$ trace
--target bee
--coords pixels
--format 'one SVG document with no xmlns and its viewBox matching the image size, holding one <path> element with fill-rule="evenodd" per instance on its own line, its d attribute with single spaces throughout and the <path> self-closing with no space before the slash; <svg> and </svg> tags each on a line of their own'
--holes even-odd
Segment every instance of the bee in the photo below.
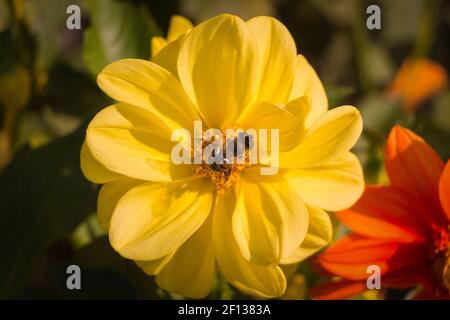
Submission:
<svg viewBox="0 0 450 320">
<path fill-rule="evenodd" d="M 217 162 L 215 161 L 209 165 L 211 169 L 212 169 L 217 172 L 222 172 L 226 174 L 228 176 L 231 171 L 231 161 L 227 158 L 223 157 L 223 152 L 222 148 L 217 147 L 219 148 L 214 149 L 211 155 L 213 157 L 219 156 L 218 157 Z"/>
<path fill-rule="evenodd" d="M 240 132 L 238 136 L 233 139 L 233 143 L 231 144 L 227 144 L 227 146 L 233 146 L 233 157 L 236 158 L 242 157 L 245 152 L 253 148 L 254 145 L 253 136 L 243 132 Z"/>
<path fill-rule="evenodd" d="M 220 164 L 213 162 L 210 166 L 214 171 L 218 172 L 222 172 L 226 175 L 229 175 L 231 171 L 232 166 L 230 164 L 230 160 L 226 158 L 224 158 L 223 161 L 224 162 Z"/>
<path fill-rule="evenodd" d="M 253 136 L 243 132 L 240 132 L 238 137 L 233 138 L 233 144 L 227 144 L 227 146 L 233 146 L 233 150 L 232 155 L 235 158 L 242 157 L 245 151 L 252 149 L 254 144 L 253 140 Z M 223 161 L 214 162 L 210 164 L 210 168 L 217 172 L 222 172 L 226 175 L 229 175 L 231 173 L 232 165 L 232 161 L 223 155 L 223 149 L 217 147 L 212 154 L 213 157 L 219 154 L 222 156 L 218 158 Z"/>
<path fill-rule="evenodd" d="M 240 132 L 239 135 L 238 139 L 241 144 L 242 144 L 243 141 L 245 151 L 246 150 L 249 150 L 253 148 L 254 145 L 253 136 L 243 132 Z"/>
</svg>

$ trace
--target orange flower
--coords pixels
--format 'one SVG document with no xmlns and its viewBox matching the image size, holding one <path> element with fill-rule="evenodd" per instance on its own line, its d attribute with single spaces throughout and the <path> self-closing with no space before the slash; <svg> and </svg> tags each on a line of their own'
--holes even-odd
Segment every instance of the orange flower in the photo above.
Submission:
<svg viewBox="0 0 450 320">
<path fill-rule="evenodd" d="M 385 152 L 385 167 L 390 180 L 390 186 L 366 186 L 364 194 L 356 204 L 349 209 L 337 213 L 338 219 L 353 231 L 339 240 L 318 258 L 318 264 L 332 275 L 340 277 L 340 281 L 327 283 L 313 289 L 313 297 L 325 299 L 337 299 L 349 297 L 366 290 L 367 270 L 368 265 L 379 265 L 381 272 L 381 288 L 409 288 L 420 285 L 422 289 L 417 298 L 450 298 L 450 161 L 445 165 L 438 155 L 423 139 L 407 129 L 395 125 L 389 136 Z"/>
<path fill-rule="evenodd" d="M 401 66 L 388 90 L 388 95 L 394 97 L 400 98 L 403 109 L 408 112 L 415 112 L 419 104 L 439 91 L 444 88 L 447 84 L 448 79 L 446 70 L 441 65 L 429 60 L 421 58 L 423 59 L 407 59 Z"/>
</svg>

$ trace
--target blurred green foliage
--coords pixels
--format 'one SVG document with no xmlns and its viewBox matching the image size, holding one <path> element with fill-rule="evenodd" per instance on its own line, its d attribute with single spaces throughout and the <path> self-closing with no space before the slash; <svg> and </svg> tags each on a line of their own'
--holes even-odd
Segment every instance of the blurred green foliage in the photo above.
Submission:
<svg viewBox="0 0 450 320">
<path fill-rule="evenodd" d="M 122 1 L 100 0 L 87 1 L 91 24 L 84 34 L 84 43 L 82 53 L 83 62 L 90 73 L 95 77 L 104 66 L 116 60 L 127 57 L 132 57 L 146 59 L 150 59 L 150 44 L 149 40 L 153 36 L 159 35 L 159 31 L 152 19 L 147 8 L 143 6 L 131 6 L 127 3 Z"/>
<path fill-rule="evenodd" d="M 150 59 L 150 41 L 152 36 L 165 34 L 171 14 L 185 15 L 197 23 L 220 12 L 230 12 L 248 18 L 257 15 L 271 15 L 280 19 L 292 33 L 300 52 L 304 54 L 317 71 L 325 85 L 331 108 L 343 104 L 353 104 L 360 108 L 364 119 L 364 133 L 355 149 L 364 166 L 367 182 L 380 182 L 384 141 L 392 125 L 399 123 L 422 135 L 440 154 L 446 162 L 450 155 L 450 92 L 448 88 L 422 102 L 417 112 L 405 113 L 397 100 L 388 97 L 386 90 L 404 59 L 410 56 L 429 57 L 450 70 L 450 2 L 442 0 L 381 0 L 375 1 L 353 0 L 250 0 L 246 1 L 226 0 L 0 0 L 0 242 L 0 298 L 172 298 L 181 298 L 158 289 L 152 277 L 147 276 L 132 263 L 122 258 L 111 249 L 106 237 L 92 231 L 89 218 L 95 213 L 97 187 L 85 180 L 79 168 L 79 154 L 87 121 L 98 111 L 112 102 L 96 86 L 95 78 L 100 69 L 112 61 L 122 58 Z M 297 281 L 295 285 L 310 287 L 322 280 L 309 261 L 290 268 L 289 275 L 302 274 L 305 281 Z M 65 268 L 70 264 L 79 264 L 83 272 L 83 291 L 67 291 Z M 365 7 L 374 2 L 382 7 L 382 30 L 369 31 L 365 27 Z M 228 285 L 219 275 L 210 299 L 247 298 Z M 67 30 L 65 23 L 67 18 L 66 7 L 72 4 L 80 5 L 82 12 L 82 30 Z M 306 288 L 297 288 L 295 298 L 309 298 L 301 293 Z M 337 235 L 346 231 L 335 221 Z M 80 227 L 88 231 L 80 234 Z"/>
<path fill-rule="evenodd" d="M 3 248 L 0 258 L 0 271 L 2 278 L 0 285 L 0 297 L 7 297 L 18 293 L 26 279 L 25 275 L 29 274 L 35 268 L 46 251 L 55 241 L 64 237 L 74 229 L 89 214 L 95 211 L 95 206 L 97 193 L 95 187 L 83 178 L 79 165 L 79 153 L 86 125 L 82 125 L 76 132 L 54 141 L 39 149 L 33 150 L 26 146 L 17 152 L 12 163 L 3 171 L 0 180 L 0 191 L 2 195 L 0 199 L 0 224 L 2 228 L 0 239 Z"/>
</svg>

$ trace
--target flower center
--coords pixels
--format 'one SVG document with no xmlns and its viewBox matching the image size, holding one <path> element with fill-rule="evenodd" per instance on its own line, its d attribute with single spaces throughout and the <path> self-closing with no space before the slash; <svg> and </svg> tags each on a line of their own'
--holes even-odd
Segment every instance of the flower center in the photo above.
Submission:
<svg viewBox="0 0 450 320">
<path fill-rule="evenodd" d="M 434 253 L 435 255 L 433 267 L 434 274 L 438 281 L 441 281 L 445 288 L 450 292 L 450 224 L 447 230 L 443 229 L 435 230 L 434 236 L 435 242 L 435 249 Z"/>
<path fill-rule="evenodd" d="M 199 176 L 209 177 L 215 185 L 218 194 L 223 195 L 232 186 L 239 181 L 240 175 L 240 171 L 253 165 L 251 155 L 254 145 L 254 137 L 244 132 L 235 132 L 233 136 L 228 136 L 220 141 L 216 136 L 204 139 L 202 143 L 202 163 L 194 166 L 194 173 Z"/>
</svg>

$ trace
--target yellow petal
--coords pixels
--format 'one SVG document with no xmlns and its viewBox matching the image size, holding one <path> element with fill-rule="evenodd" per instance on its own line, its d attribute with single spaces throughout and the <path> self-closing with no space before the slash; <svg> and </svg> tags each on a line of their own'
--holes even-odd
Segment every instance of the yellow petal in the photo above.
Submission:
<svg viewBox="0 0 450 320">
<path fill-rule="evenodd" d="M 258 175 L 244 174 L 241 178 L 241 186 L 236 205 L 232 218 L 232 225 L 234 236 L 244 258 L 253 263 L 261 265 L 277 265 L 281 259 L 289 256 L 299 247 L 305 236 L 308 228 L 308 214 L 305 206 L 295 189 L 291 188 L 287 182 L 281 179 L 269 178 Z"/>
<path fill-rule="evenodd" d="M 139 108 L 125 104 L 117 104 L 101 110 L 91 122 L 87 130 L 86 142 L 93 156 L 109 170 L 133 178 L 152 181 L 170 181 L 190 176 L 192 171 L 189 165 L 174 165 L 171 160 L 171 152 L 174 142 L 170 141 L 171 131 L 158 117 L 145 109 Z"/>
<path fill-rule="evenodd" d="M 237 121 L 238 127 L 245 129 L 249 128 L 256 129 L 264 129 L 268 130 L 267 135 L 268 139 L 267 143 L 270 151 L 271 141 L 271 130 L 275 129 L 279 129 L 279 150 L 283 151 L 287 151 L 291 149 L 299 143 L 304 132 L 304 123 L 305 117 L 309 109 L 309 101 L 305 98 L 300 98 L 291 102 L 284 108 L 269 102 L 258 102 L 251 105 L 240 117 Z M 290 112 L 291 108 L 296 114 Z"/>
<path fill-rule="evenodd" d="M 168 43 L 167 40 L 162 37 L 156 36 L 151 38 L 151 53 L 152 57 L 153 57 L 159 53 L 167 44 Z"/>
<path fill-rule="evenodd" d="M 311 104 L 311 98 L 307 96 L 301 96 L 303 97 L 296 98 L 290 101 L 286 104 L 284 108 L 289 112 L 296 116 L 297 117 L 303 119 L 302 127 L 305 127 L 305 123 L 304 123 L 310 112 L 312 107 Z"/>
<path fill-rule="evenodd" d="M 114 62 L 105 67 L 98 76 L 97 83 L 103 91 L 115 100 L 144 108 L 153 113 L 161 119 L 172 128 L 191 128 L 193 121 L 199 119 L 198 115 L 194 107 L 187 97 L 177 78 L 168 71 L 154 63 L 145 60 L 133 59 L 122 59 Z"/>
<path fill-rule="evenodd" d="M 173 15 L 171 18 L 170 22 L 169 27 L 167 38 L 168 41 L 171 42 L 175 40 L 180 36 L 184 34 L 193 28 L 193 24 L 186 18 L 182 16 L 177 15 Z"/>
<path fill-rule="evenodd" d="M 168 263 L 172 258 L 174 255 L 174 253 L 165 256 L 156 260 L 144 261 L 136 261 L 136 264 L 147 274 L 153 276 L 153 275 L 157 275 Z"/>
<path fill-rule="evenodd" d="M 256 90 L 258 57 L 256 42 L 252 33 L 245 22 L 238 17 L 227 14 L 223 14 L 199 24 L 188 33 L 180 51 L 177 63 L 180 80 L 188 95 L 196 105 L 210 127 L 222 129 L 231 124 L 245 108 L 253 102 Z"/>
<path fill-rule="evenodd" d="M 110 242 L 113 248 L 126 258 L 143 261 L 158 259 L 169 254 L 177 249 L 201 226 L 209 214 L 213 199 L 211 185 L 202 179 L 196 179 L 183 182 L 169 184 L 149 183 L 143 183 L 127 192 L 119 201 L 113 213 L 110 225 L 109 234 Z"/>
<path fill-rule="evenodd" d="M 181 46 L 184 42 L 185 36 L 181 36 L 176 40 L 169 43 L 155 55 L 153 57 L 151 61 L 157 64 L 167 70 L 173 75 L 178 78 L 177 61 L 179 53 Z"/>
<path fill-rule="evenodd" d="M 354 146 L 362 131 L 362 121 L 360 113 L 356 108 L 349 106 L 341 106 L 326 112 L 316 120 L 312 126 L 307 131 L 303 139 L 295 148 L 288 152 L 280 154 L 280 166 L 283 168 L 303 168 L 316 166 L 331 160 L 344 153 Z"/>
<path fill-rule="evenodd" d="M 292 169 L 287 171 L 284 177 L 299 193 L 304 202 L 309 205 L 327 210 L 336 211 L 345 209 L 351 207 L 359 198 L 362 194 L 364 189 L 364 179 L 362 169 L 358 158 L 350 152 L 347 152 L 335 159 L 316 166 L 303 169 Z"/>
<path fill-rule="evenodd" d="M 234 208 L 235 200 L 231 199 L 232 195 L 225 197 L 219 197 L 216 202 L 213 223 L 213 236 L 217 262 L 227 281 L 240 290 L 248 294 L 264 298 L 272 298 L 281 296 L 284 292 L 286 288 L 286 280 L 282 271 L 278 266 L 270 266 L 266 267 L 253 264 L 244 259 L 240 253 L 232 233 L 231 224 L 231 214 Z"/>
<path fill-rule="evenodd" d="M 325 211 L 316 208 L 308 207 L 309 217 L 309 225 L 307 235 L 299 248 L 289 257 L 282 260 L 281 263 L 286 264 L 291 264 L 299 262 L 309 257 L 330 243 L 332 239 L 332 224 L 329 215 Z"/>
<path fill-rule="evenodd" d="M 125 177 L 122 177 L 114 181 L 106 184 L 101 187 L 98 197 L 97 207 L 99 222 L 100 226 L 106 231 L 110 230 L 109 229 L 110 221 L 114 210 L 118 202 L 123 195 L 142 182 L 138 180 Z"/>
<path fill-rule="evenodd" d="M 81 149 L 80 158 L 80 166 L 84 176 L 89 180 L 95 183 L 99 184 L 103 184 L 117 179 L 121 177 L 121 175 L 116 173 L 109 170 L 97 160 L 95 159 L 87 145 L 86 142 L 84 142 Z"/>
<path fill-rule="evenodd" d="M 169 262 L 156 277 L 156 283 L 163 289 L 191 298 L 203 298 L 208 295 L 211 289 L 214 277 L 214 264 L 215 264 L 212 235 L 212 218 L 208 218 L 198 230 L 178 249 L 173 257 Z"/>
<path fill-rule="evenodd" d="M 291 100 L 303 96 L 307 96 L 311 98 L 312 104 L 312 109 L 306 121 L 306 126 L 308 127 L 312 125 L 316 119 L 328 110 L 328 100 L 322 84 L 318 76 L 312 67 L 302 55 L 297 55 L 297 63 L 295 76 L 289 98 Z"/>
<path fill-rule="evenodd" d="M 291 35 L 284 25 L 277 20 L 270 17 L 261 16 L 250 19 L 247 23 L 255 36 L 258 45 L 260 77 L 259 80 L 260 85 L 258 97 L 258 101 L 266 101 L 274 103 L 285 103 L 289 97 L 294 77 L 297 62 L 296 55 L 297 55 L 295 43 Z"/>
</svg>

